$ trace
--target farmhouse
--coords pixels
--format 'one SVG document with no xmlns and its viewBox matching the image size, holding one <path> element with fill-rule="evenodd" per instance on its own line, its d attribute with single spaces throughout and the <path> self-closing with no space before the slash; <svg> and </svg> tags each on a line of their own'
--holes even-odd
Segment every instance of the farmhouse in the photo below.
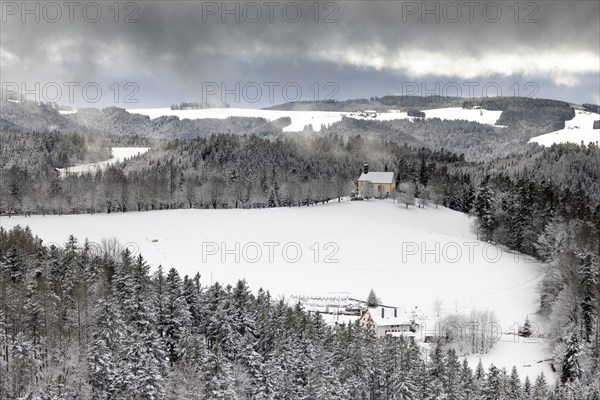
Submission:
<svg viewBox="0 0 600 400">
<path fill-rule="evenodd" d="M 363 314 L 359 321 L 362 326 L 373 328 L 378 337 L 381 337 L 387 335 L 413 337 L 420 326 L 415 322 L 413 317 L 407 314 L 403 311 L 399 312 L 397 308 L 379 306 L 370 308 Z"/>
<path fill-rule="evenodd" d="M 394 172 L 369 172 L 368 164 L 365 164 L 363 168 L 363 172 L 358 180 L 358 195 L 361 197 L 365 197 L 380 196 L 378 197 L 388 196 L 394 189 Z"/>
</svg>

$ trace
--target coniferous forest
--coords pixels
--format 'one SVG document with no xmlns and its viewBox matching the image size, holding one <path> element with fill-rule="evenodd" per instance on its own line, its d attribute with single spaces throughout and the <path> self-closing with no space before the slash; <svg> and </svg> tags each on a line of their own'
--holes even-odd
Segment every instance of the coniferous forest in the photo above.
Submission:
<svg viewBox="0 0 600 400">
<path fill-rule="evenodd" d="M 593 291 L 582 280 L 582 336 L 577 321 L 563 321 L 571 332 L 565 342 L 560 384 L 550 385 L 544 376 L 522 379 L 515 369 L 509 371 L 492 366 L 485 371 L 481 363 L 473 370 L 465 361 L 461 361 L 453 348 L 446 348 L 439 342 L 424 353 L 412 340 L 388 336 L 376 339 L 373 332 L 356 324 L 327 326 L 318 314 L 310 314 L 279 299 L 274 299 L 263 289 L 254 292 L 241 280 L 233 287 L 216 284 L 207 287 L 200 284 L 200 277 L 180 276 L 176 269 L 151 271 L 142 255 L 135 256 L 114 241 L 103 242 L 101 247 L 92 247 L 70 236 L 62 247 L 45 246 L 26 229 L 16 228 L 10 231 L 0 230 L 1 257 L 0 294 L 3 306 L 0 312 L 0 343 L 1 399 L 10 399 L 383 399 L 597 399 L 599 391 L 597 327 L 588 326 L 586 314 L 597 322 Z M 587 255 L 580 264 L 583 278 L 595 267 Z M 564 291 L 578 290 L 565 282 Z"/>
<path fill-rule="evenodd" d="M 304 0 L 258 1 L 160 0 L 64 1 L 0 1 L 0 400 L 600 400 L 600 0 L 381 1 Z"/>
<path fill-rule="evenodd" d="M 600 395 L 599 265 L 600 243 L 600 150 L 596 144 L 563 144 L 531 149 L 491 160 L 473 160 L 431 142 L 426 146 L 393 132 L 398 126 L 364 122 L 344 121 L 320 132 L 272 135 L 213 133 L 184 139 L 86 132 L 30 131 L 13 126 L 2 133 L 1 204 L 2 219 L 13 215 L 136 212 L 183 208 L 233 208 L 304 207 L 356 194 L 356 180 L 365 162 L 375 170 L 394 171 L 397 189 L 390 196 L 404 207 L 446 207 L 473 216 L 478 238 L 530 255 L 543 262 L 546 270 L 538 288 L 540 312 L 548 319 L 557 384 L 543 376 L 523 377 L 515 370 L 470 368 L 453 347 L 451 333 L 443 331 L 427 352 L 409 339 L 380 337 L 358 324 L 329 326 L 317 315 L 269 294 L 268 288 L 249 288 L 242 280 L 234 287 L 200 285 L 200 276 L 179 276 L 175 266 L 149 266 L 141 254 L 132 254 L 113 240 L 94 246 L 70 236 L 61 247 L 47 246 L 27 229 L 0 230 L 0 390 L 2 399 L 372 399 L 598 399 Z M 93 173 L 59 176 L 54 169 L 108 158 L 111 146 L 148 146 L 152 151 Z M 428 126 L 460 131 L 471 126 L 435 121 Z"/>
</svg>

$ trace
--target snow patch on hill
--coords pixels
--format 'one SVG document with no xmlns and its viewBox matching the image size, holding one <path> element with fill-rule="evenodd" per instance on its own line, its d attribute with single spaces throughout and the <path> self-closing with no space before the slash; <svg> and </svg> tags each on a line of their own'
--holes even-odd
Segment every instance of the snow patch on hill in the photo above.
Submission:
<svg viewBox="0 0 600 400">
<path fill-rule="evenodd" d="M 528 142 L 535 142 L 545 146 L 550 146 L 556 143 L 572 143 L 579 144 L 582 142 L 586 145 L 592 142 L 597 144 L 600 143 L 600 129 L 593 129 L 594 121 L 600 120 L 600 114 L 583 111 L 577 111 L 575 117 L 571 120 L 565 122 L 565 128 L 557 131 L 552 132 L 532 138 Z"/>
<path fill-rule="evenodd" d="M 67 115 L 74 114 L 78 111 L 76 110 L 59 110 L 59 114 L 63 115 Z"/>
<path fill-rule="evenodd" d="M 552 384 L 556 381 L 557 377 L 552 370 L 551 344 L 547 339 L 539 338 L 525 338 L 509 334 L 502 337 L 487 354 L 471 354 L 466 356 L 467 360 L 473 368 L 481 361 L 486 371 L 489 370 L 490 365 L 493 364 L 499 368 L 506 367 L 509 374 L 513 364 L 516 366 L 520 376 L 523 380 L 527 376 L 533 381 L 540 373 L 544 373 L 545 378 Z"/>
<path fill-rule="evenodd" d="M 169 108 L 152 108 L 148 109 L 129 109 L 128 112 L 146 115 L 153 119 L 165 116 L 176 116 L 182 119 L 205 119 L 209 118 L 224 119 L 231 117 L 241 117 L 262 118 L 271 121 L 284 117 L 291 117 L 292 124 L 282 129 L 287 132 L 295 132 L 304 130 L 306 126 L 311 125 L 315 131 L 319 131 L 322 125 L 327 126 L 341 120 L 342 116 L 347 113 L 314 111 L 307 112 L 301 111 L 287 111 L 235 108 L 218 108 L 186 110 L 172 110 Z"/>
<path fill-rule="evenodd" d="M 89 172 L 94 173 L 98 170 L 103 169 L 112 164 L 124 161 L 124 160 L 147 152 L 151 148 L 141 147 L 112 147 L 112 156 L 110 159 L 98 162 L 83 164 L 65 168 L 57 168 L 60 177 L 63 178 L 68 174 L 80 174 Z"/>
<path fill-rule="evenodd" d="M 284 117 L 291 117 L 292 124 L 284 128 L 283 132 L 296 132 L 301 131 L 310 124 L 315 131 L 320 131 L 322 126 L 327 126 L 340 121 L 344 116 L 358 119 L 380 121 L 390 121 L 400 119 L 414 119 L 405 112 L 391 112 L 379 113 L 375 116 L 362 116 L 355 112 L 295 111 L 269 110 L 236 108 L 220 108 L 189 110 L 172 110 L 168 108 L 150 108 L 146 109 L 128 109 L 127 112 L 145 115 L 153 119 L 165 116 L 176 116 L 182 119 L 204 119 L 209 118 L 224 119 L 230 117 L 241 117 L 264 118 L 271 121 Z M 484 124 L 494 125 L 500 116 L 501 111 L 465 109 L 457 107 L 455 108 L 444 108 L 425 111 L 426 118 L 438 118 L 448 120 L 464 120 L 478 122 Z"/>
<path fill-rule="evenodd" d="M 496 111 L 481 109 L 464 109 L 460 107 L 456 107 L 454 108 L 447 108 L 428 110 L 424 111 L 427 118 L 438 118 L 444 120 L 465 120 L 494 126 L 502 113 L 502 111 Z"/>
</svg>

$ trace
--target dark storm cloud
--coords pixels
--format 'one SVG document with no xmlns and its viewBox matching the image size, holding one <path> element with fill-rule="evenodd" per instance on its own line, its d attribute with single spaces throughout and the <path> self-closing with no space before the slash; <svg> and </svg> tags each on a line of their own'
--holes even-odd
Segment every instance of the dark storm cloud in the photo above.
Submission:
<svg viewBox="0 0 600 400">
<path fill-rule="evenodd" d="M 100 3 L 103 14 L 97 23 L 87 22 L 83 16 L 84 3 L 74 10 L 72 23 L 68 19 L 67 10 L 59 1 L 63 14 L 57 23 L 46 22 L 43 12 L 44 3 L 39 3 L 40 22 L 36 23 L 32 15 L 25 15 L 26 21 L 22 22 L 22 2 L 14 2 L 19 7 L 15 14 L 3 3 L 1 51 L 3 81 L 90 81 L 105 82 L 134 80 L 140 84 L 143 103 L 175 100 L 195 95 L 205 81 L 300 81 L 304 82 L 336 80 L 341 88 L 364 87 L 371 81 L 378 82 L 383 75 L 392 83 L 404 80 L 464 79 L 473 80 L 501 76 L 543 81 L 545 85 L 581 90 L 582 85 L 591 88 L 580 95 L 597 102 L 600 38 L 600 3 L 593 1 L 559 2 L 555 1 L 521 2 L 514 8 L 514 2 L 465 1 L 443 2 L 357 1 L 321 2 L 317 16 L 313 2 L 240 2 L 148 2 L 134 2 L 136 8 L 122 1 L 117 24 L 111 2 Z M 240 21 L 235 23 L 236 12 L 225 15 L 226 21 L 222 22 L 222 10 L 237 8 Z M 124 19 L 132 10 L 138 22 L 125 24 Z M 361 97 L 386 92 L 383 84 Z M 302 18 L 294 23 L 296 5 L 301 5 Z M 256 23 L 252 23 L 257 7 L 263 13 Z M 345 90 L 351 96 L 357 90 Z M 324 22 L 329 15 L 332 23 Z"/>
</svg>

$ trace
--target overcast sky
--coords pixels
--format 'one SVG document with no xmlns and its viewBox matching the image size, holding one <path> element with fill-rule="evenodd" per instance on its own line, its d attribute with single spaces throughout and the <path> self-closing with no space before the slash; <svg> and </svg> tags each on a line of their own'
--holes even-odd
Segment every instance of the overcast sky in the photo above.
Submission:
<svg viewBox="0 0 600 400">
<path fill-rule="evenodd" d="M 233 106 L 264 107 L 289 100 L 336 99 L 360 98 L 390 94 L 446 94 L 454 96 L 460 91 L 463 97 L 501 94 L 511 96 L 518 94 L 578 102 L 600 102 L 600 1 L 576 1 L 498 2 L 461 0 L 454 2 L 348 1 L 320 2 L 316 8 L 314 1 L 201 2 L 153 1 L 121 2 L 117 12 L 113 2 L 79 3 L 69 6 L 61 2 L 3 2 L 0 49 L 2 84 L 5 91 L 23 83 L 43 100 L 59 99 L 62 104 L 70 104 L 68 85 L 73 85 L 73 100 L 76 107 L 117 105 L 129 108 L 165 106 L 182 101 L 226 101 Z M 127 95 L 138 103 L 123 104 Z M 102 96 L 95 96 L 96 86 L 102 90 Z M 62 94 L 56 95 L 56 86 L 62 87 Z M 87 84 L 87 98 L 81 90 Z"/>
</svg>

